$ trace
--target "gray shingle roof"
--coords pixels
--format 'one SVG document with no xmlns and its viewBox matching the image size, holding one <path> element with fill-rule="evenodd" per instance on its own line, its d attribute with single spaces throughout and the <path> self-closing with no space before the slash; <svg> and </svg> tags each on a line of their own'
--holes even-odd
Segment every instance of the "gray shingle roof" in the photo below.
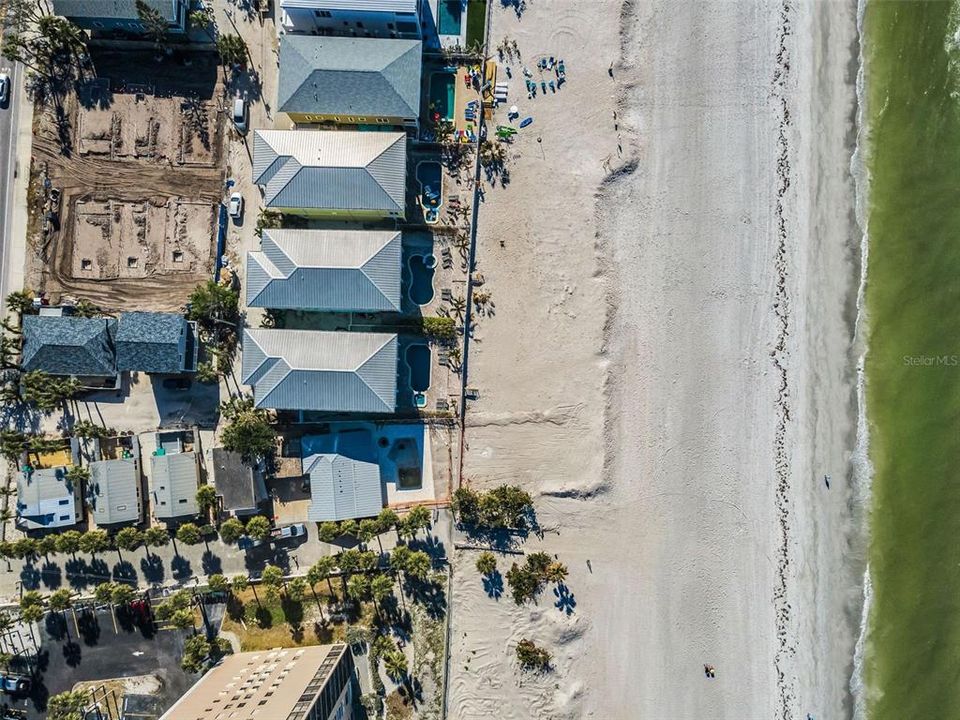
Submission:
<svg viewBox="0 0 960 720">
<path fill-rule="evenodd" d="M 22 365 L 26 371 L 41 370 L 53 375 L 110 376 L 117 374 L 114 346 L 117 321 L 111 318 L 84 318 L 65 316 L 40 316 L 28 315 L 23 318 L 23 342 Z"/>
<path fill-rule="evenodd" d="M 188 323 L 183 316 L 171 313 L 149 312 L 130 312 L 120 314 L 116 337 L 117 366 L 119 370 L 165 373 L 176 373 L 182 371 L 184 367 L 185 336 L 188 331 Z"/>
<path fill-rule="evenodd" d="M 78 18 L 132 20 L 139 20 L 136 0 L 53 0 L 54 13 L 67 18 Z M 146 4 L 150 6 L 157 11 L 170 22 L 177 20 L 174 0 L 145 0 Z"/>
<path fill-rule="evenodd" d="M 376 311 L 397 312 L 401 311 L 401 233 L 393 231 L 321 230 L 275 230 L 263 230 L 262 251 L 247 252 L 246 296 L 247 305 L 257 307 L 336 311 Z"/>
<path fill-rule="evenodd" d="M 195 452 L 185 452 L 151 456 L 151 491 L 154 515 L 159 519 L 166 519 L 197 515 L 199 511 L 196 501 L 196 494 L 198 487 L 198 473 L 197 458 Z"/>
<path fill-rule="evenodd" d="M 378 464 L 356 460 L 337 454 L 318 454 L 303 459 L 304 473 L 310 476 L 311 501 L 307 513 L 307 520 L 319 522 L 376 516 L 383 506 L 379 468 Z"/>
<path fill-rule="evenodd" d="M 278 105 L 281 112 L 416 119 L 420 109 L 421 44 L 418 40 L 327 37 L 286 34 L 281 41 Z"/>
<path fill-rule="evenodd" d="M 137 460 L 133 458 L 123 458 L 93 462 L 89 465 L 91 477 L 88 485 L 90 502 L 97 525 L 107 525 L 119 523 L 132 523 L 140 520 L 140 508 L 138 491 L 140 476 Z"/>
<path fill-rule="evenodd" d="M 395 411 L 397 382 L 397 335 L 391 334 L 359 333 L 274 329 L 246 329 L 243 336 L 242 383 L 254 386 L 255 405 L 265 408 L 338 412 L 362 412 L 389 413 Z"/>
<path fill-rule="evenodd" d="M 252 175 L 255 183 L 264 187 L 264 202 L 267 207 L 332 210 L 378 210 L 403 216 L 405 209 L 406 155 L 406 137 L 405 133 L 301 130 L 255 130 Z"/>
<path fill-rule="evenodd" d="M 21 526 L 31 529 L 69 527 L 76 524 L 77 500 L 78 488 L 66 478 L 66 467 L 40 469 L 18 475 L 18 488 L 17 511 Z"/>
</svg>

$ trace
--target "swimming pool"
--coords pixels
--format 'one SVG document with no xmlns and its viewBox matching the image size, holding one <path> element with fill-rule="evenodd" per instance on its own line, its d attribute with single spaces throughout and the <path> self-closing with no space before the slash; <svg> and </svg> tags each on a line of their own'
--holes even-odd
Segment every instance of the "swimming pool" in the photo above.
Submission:
<svg viewBox="0 0 960 720">
<path fill-rule="evenodd" d="M 406 362 L 410 371 L 410 377 L 411 387 L 417 394 L 425 391 L 429 388 L 430 382 L 430 374 L 431 352 L 428 346 L 424 344 L 415 344 L 409 346 L 406 351 Z"/>
<path fill-rule="evenodd" d="M 439 113 L 440 118 L 452 122 L 454 118 L 456 75 L 445 72 L 436 72 L 431 75 L 430 82 L 430 115 L 432 119 L 434 113 Z"/>
<path fill-rule="evenodd" d="M 421 254 L 410 258 L 408 263 L 412 279 L 409 294 L 411 301 L 418 305 L 424 305 L 430 302 L 434 296 L 433 279 L 436 260 L 432 254 L 429 259 Z"/>
<path fill-rule="evenodd" d="M 460 35 L 462 24 L 462 10 L 463 4 L 462 0 L 440 0 L 438 8 L 438 33 L 444 35 Z"/>
<path fill-rule="evenodd" d="M 439 210 L 442 204 L 442 169 L 440 163 L 431 161 L 425 161 L 418 164 L 416 170 L 416 176 L 421 188 L 419 199 L 424 212 L 425 220 L 428 224 L 433 224 L 439 221 Z"/>
</svg>

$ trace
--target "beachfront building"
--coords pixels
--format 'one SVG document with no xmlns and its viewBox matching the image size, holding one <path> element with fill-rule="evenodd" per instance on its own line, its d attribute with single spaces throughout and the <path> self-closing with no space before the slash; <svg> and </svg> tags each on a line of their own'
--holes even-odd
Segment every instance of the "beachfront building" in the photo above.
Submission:
<svg viewBox="0 0 960 720">
<path fill-rule="evenodd" d="M 196 499 L 199 480 L 199 467 L 197 454 L 193 451 L 184 451 L 183 436 L 178 432 L 161 432 L 156 434 L 156 448 L 151 457 L 150 489 L 153 514 L 159 521 L 175 521 L 186 520 L 197 515 L 200 511 Z"/>
<path fill-rule="evenodd" d="M 253 464 L 245 461 L 240 453 L 220 448 L 214 448 L 212 452 L 213 482 L 219 501 L 219 510 L 222 514 L 235 517 L 254 515 L 260 512 L 260 505 L 268 499 L 261 463 Z"/>
<path fill-rule="evenodd" d="M 101 382 L 116 377 L 115 344 L 117 321 L 112 318 L 84 318 L 60 315 L 24 315 L 22 322 L 22 344 L 21 367 L 25 372 L 40 371 L 56 376 L 69 376 Z"/>
<path fill-rule="evenodd" d="M 314 411 L 337 413 L 392 413 L 396 409 L 398 340 L 396 334 L 249 328 L 243 332 L 242 382 L 252 387 L 256 407 L 283 410 Z"/>
<path fill-rule="evenodd" d="M 265 207 L 270 210 L 326 219 L 355 220 L 401 219 L 405 217 L 406 134 L 396 132 L 376 132 L 284 130 L 255 130 L 253 146 L 253 181 L 263 188 Z"/>
<path fill-rule="evenodd" d="M 281 40 L 278 100 L 277 107 L 298 125 L 324 123 L 347 125 L 402 126 L 416 129 L 420 110 L 421 44 L 418 40 L 389 39 L 377 40 L 358 38 L 328 37 L 322 38 L 300 35 L 287 35 Z"/>
<path fill-rule="evenodd" d="M 118 33 L 137 36 L 144 35 L 148 30 L 138 9 L 136 0 L 53 0 L 53 13 L 66 18 L 82 29 L 99 33 Z M 156 12 L 167 21 L 168 32 L 174 34 L 184 33 L 186 28 L 189 0 L 144 0 L 147 7 Z"/>
<path fill-rule="evenodd" d="M 67 466 L 46 468 L 29 468 L 19 472 L 17 484 L 17 526 L 25 531 L 69 528 L 78 523 L 82 518 L 81 493 L 80 485 L 67 478 Z"/>
<path fill-rule="evenodd" d="M 237 720 L 351 720 L 355 688 L 355 670 L 352 653 L 346 644 L 245 652 L 227 655 L 204 675 L 162 716 L 160 720 L 196 720 L 227 718 Z"/>
<path fill-rule="evenodd" d="M 142 516 L 141 486 L 139 460 L 132 456 L 91 462 L 89 466 L 90 474 L 87 491 L 87 498 L 93 518 L 97 526 L 115 526 L 140 523 Z"/>
<path fill-rule="evenodd" d="M 248 306 L 269 308 L 340 312 L 400 312 L 402 280 L 401 259 L 401 233 L 395 231 L 269 229 L 263 229 L 261 250 L 247 252 L 246 301 Z"/>
<path fill-rule="evenodd" d="M 172 313 L 152 312 L 127 312 L 120 315 L 116 335 L 116 355 L 117 369 L 121 371 L 136 371 L 149 373 L 176 374 L 196 371 L 199 345 L 196 338 L 196 323 L 188 322 L 184 316 Z"/>
<path fill-rule="evenodd" d="M 307 512 L 307 520 L 315 522 L 338 521 L 376 516 L 383 507 L 383 495 L 380 471 L 376 450 L 371 433 L 365 428 L 317 436 L 310 436 L 302 438 L 302 446 L 304 450 L 303 472 L 309 479 L 311 499 Z"/>
<path fill-rule="evenodd" d="M 307 33 L 313 35 L 386 38 L 407 38 L 416 39 L 421 36 L 420 16 L 422 0 L 280 0 L 280 26 L 285 33 Z"/>
</svg>

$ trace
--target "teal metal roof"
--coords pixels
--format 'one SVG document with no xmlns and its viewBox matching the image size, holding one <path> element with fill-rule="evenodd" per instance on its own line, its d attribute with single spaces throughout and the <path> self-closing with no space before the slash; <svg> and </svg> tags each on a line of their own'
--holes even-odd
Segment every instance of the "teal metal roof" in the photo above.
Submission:
<svg viewBox="0 0 960 720">
<path fill-rule="evenodd" d="M 353 116 L 394 117 L 415 121 L 419 117 L 422 44 L 416 40 L 332 37 L 286 34 L 281 40 L 278 105 L 281 112 Z"/>
</svg>

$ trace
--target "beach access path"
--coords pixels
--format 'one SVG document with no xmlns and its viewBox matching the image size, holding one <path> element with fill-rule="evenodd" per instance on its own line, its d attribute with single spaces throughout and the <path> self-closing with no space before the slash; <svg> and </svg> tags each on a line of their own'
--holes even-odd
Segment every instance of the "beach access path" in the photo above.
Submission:
<svg viewBox="0 0 960 720">
<path fill-rule="evenodd" d="M 850 163 L 854 133 L 855 6 L 842 4 L 640 2 L 590 4 L 560 2 L 530 3 L 520 19 L 500 7 L 493 12 L 490 46 L 514 37 L 529 68 L 543 55 L 565 58 L 568 81 L 560 92 L 526 100 L 518 63 L 511 98 L 535 123 L 519 133 L 508 154 L 510 184 L 488 188 L 479 230 L 478 263 L 497 309 L 494 317 L 478 317 L 469 380 L 483 395 L 467 412 L 464 480 L 477 488 L 516 481 L 532 492 L 544 536 L 528 539 L 521 549 L 556 554 L 571 570 L 566 584 L 576 603 L 545 593 L 539 604 L 515 607 L 509 597 L 489 598 L 466 550 L 455 558 L 451 711 L 458 718 L 504 717 L 777 718 L 834 717 L 849 711 L 848 684 L 859 615 L 856 553 L 851 460 L 855 439 L 853 316 L 859 270 Z M 524 637 L 553 652 L 553 671 L 541 677 L 521 672 L 511 650 Z M 715 667 L 716 678 L 705 678 L 704 664 Z M 518 559 L 504 555 L 501 572 Z"/>
</svg>

